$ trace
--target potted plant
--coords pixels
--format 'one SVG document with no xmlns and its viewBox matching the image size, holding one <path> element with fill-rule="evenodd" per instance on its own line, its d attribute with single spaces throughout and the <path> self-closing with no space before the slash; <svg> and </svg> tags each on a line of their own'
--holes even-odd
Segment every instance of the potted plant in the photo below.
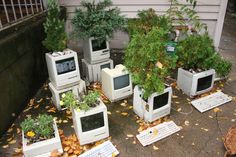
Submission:
<svg viewBox="0 0 236 157">
<path fill-rule="evenodd" d="M 109 136 L 108 124 L 107 109 L 105 105 L 101 100 L 99 97 L 99 93 L 96 91 L 90 91 L 86 94 L 80 95 L 80 97 L 75 97 L 75 96 L 72 92 L 68 92 L 62 95 L 62 97 L 61 104 L 65 105 L 69 110 L 69 107 L 72 111 L 72 116 L 75 132 L 79 140 L 81 145 L 87 144 L 107 137 Z"/>
<path fill-rule="evenodd" d="M 76 38 L 85 40 L 84 41 L 83 48 L 85 54 L 87 49 L 85 46 L 90 44 L 87 43 L 90 39 L 96 41 L 95 45 L 94 46 L 96 47 L 101 44 L 113 35 L 114 31 L 124 28 L 126 21 L 124 17 L 120 15 L 120 10 L 116 7 L 112 7 L 112 1 L 110 0 L 94 1 L 96 0 L 90 1 L 82 0 L 81 3 L 81 8 L 77 9 L 76 9 L 74 18 L 72 19 L 73 31 L 73 36 Z"/>
<path fill-rule="evenodd" d="M 46 33 L 46 37 L 44 41 L 42 42 L 43 44 L 49 51 L 54 52 L 63 51 L 66 47 L 66 42 L 67 38 L 65 30 L 65 25 L 64 20 L 61 20 L 60 17 L 60 9 L 58 5 L 57 0 L 48 0 L 47 15 L 47 17 L 45 23 L 43 24 L 45 33 Z"/>
<path fill-rule="evenodd" d="M 53 119 L 53 117 L 49 115 L 44 114 L 39 116 L 33 120 L 30 116 L 21 123 L 22 133 L 22 138 L 23 152 L 25 157 L 30 157 L 40 155 L 48 155 L 48 157 L 53 150 L 58 150 L 59 152 L 63 152 L 63 151 L 56 123 Z"/>
<path fill-rule="evenodd" d="M 135 89 L 139 88 L 139 92 L 142 92 L 142 98 L 145 102 L 151 95 L 155 94 L 160 95 L 167 88 L 165 85 L 165 78 L 169 75 L 171 71 L 175 66 L 176 58 L 171 56 L 166 53 L 166 43 L 169 39 L 168 36 L 169 30 L 161 27 L 152 27 L 150 31 L 145 34 L 134 34 L 125 52 L 125 65 L 131 74 L 133 83 L 137 85 Z M 134 98 L 136 94 L 134 90 Z M 134 104 L 136 102 L 134 99 Z M 143 104 L 139 104 L 140 106 Z M 135 107 L 134 110 L 135 112 Z"/>
<path fill-rule="evenodd" d="M 226 77 L 229 74 L 232 64 L 228 61 L 224 59 L 216 52 L 214 46 L 213 41 L 206 33 L 202 35 L 191 35 L 182 41 L 179 42 L 177 47 L 178 63 L 178 68 L 179 66 L 178 73 L 177 84 L 185 93 L 191 97 L 208 91 L 212 88 L 214 81 L 215 75 L 215 71 L 218 76 Z M 196 77 L 202 78 L 202 82 L 203 83 L 193 81 Z M 198 84 L 203 86 L 196 92 Z M 209 76 L 209 79 L 203 79 L 205 77 Z"/>
</svg>

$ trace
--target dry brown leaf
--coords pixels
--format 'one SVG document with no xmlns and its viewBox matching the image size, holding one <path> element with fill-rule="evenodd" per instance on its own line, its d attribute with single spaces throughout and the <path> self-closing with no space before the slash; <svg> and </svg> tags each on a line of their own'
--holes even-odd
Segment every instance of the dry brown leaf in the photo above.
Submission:
<svg viewBox="0 0 236 157">
<path fill-rule="evenodd" d="M 210 130 L 205 128 L 200 128 L 203 130 L 207 132 Z"/>
<path fill-rule="evenodd" d="M 180 104 L 180 102 L 178 101 L 174 102 L 177 104 Z"/>
<path fill-rule="evenodd" d="M 180 111 L 183 109 L 179 108 L 177 110 L 178 112 L 182 112 Z"/>
<path fill-rule="evenodd" d="M 17 128 L 17 133 L 18 135 L 21 131 L 21 129 L 19 128 Z"/>
<path fill-rule="evenodd" d="M 41 99 L 37 101 L 37 103 L 41 103 L 43 100 L 43 98 L 41 98 Z"/>
<path fill-rule="evenodd" d="M 158 61 L 156 64 L 156 68 L 157 67 L 161 69 L 163 68 L 163 64 L 162 63 Z"/>
<path fill-rule="evenodd" d="M 34 104 L 34 99 L 30 99 L 29 106 L 33 106 Z"/>
<path fill-rule="evenodd" d="M 64 148 L 65 153 L 66 152 L 71 148 L 68 146 Z"/>
<path fill-rule="evenodd" d="M 39 108 L 39 104 L 35 106 L 34 105 L 34 109 L 35 109 Z"/>
</svg>

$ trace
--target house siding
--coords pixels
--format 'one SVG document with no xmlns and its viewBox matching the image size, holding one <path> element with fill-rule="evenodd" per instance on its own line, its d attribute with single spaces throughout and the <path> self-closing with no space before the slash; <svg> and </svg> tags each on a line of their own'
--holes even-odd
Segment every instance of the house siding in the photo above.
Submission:
<svg viewBox="0 0 236 157">
<path fill-rule="evenodd" d="M 202 22 L 207 24 L 208 26 L 208 30 L 210 35 L 214 40 L 215 46 L 218 47 L 222 31 L 225 13 L 228 0 L 197 0 L 197 3 L 196 10 Z M 119 8 L 120 8 L 122 15 L 123 15 L 128 18 L 133 18 L 137 17 L 138 10 L 142 10 L 146 9 L 151 8 L 155 9 L 157 14 L 163 14 L 167 11 L 170 6 L 170 2 L 167 0 L 145 0 L 147 1 L 139 0 L 111 0 L 113 1 L 113 5 Z M 80 4 L 81 0 L 59 0 L 60 5 L 65 6 L 67 9 L 67 13 L 66 30 L 68 33 L 72 31 L 71 20 L 73 17 L 75 13 L 75 9 L 81 7 Z M 120 31 L 115 33 L 113 39 L 111 39 L 110 44 L 112 48 L 124 48 L 128 41 L 128 35 L 124 32 L 120 32 Z M 184 3 L 186 3 L 185 0 L 179 0 L 179 2 Z"/>
</svg>

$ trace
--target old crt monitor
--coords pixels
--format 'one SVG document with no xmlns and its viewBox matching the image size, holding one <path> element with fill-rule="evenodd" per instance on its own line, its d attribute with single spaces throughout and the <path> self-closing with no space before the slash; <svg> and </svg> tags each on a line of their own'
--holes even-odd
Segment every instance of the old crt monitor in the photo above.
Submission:
<svg viewBox="0 0 236 157">
<path fill-rule="evenodd" d="M 139 87 L 137 86 L 136 85 L 134 89 L 133 104 L 133 109 L 136 114 L 140 117 L 144 119 L 145 121 L 152 122 L 158 119 L 170 114 L 171 106 L 172 88 L 170 87 L 166 87 L 163 93 L 159 94 L 160 93 L 154 93 L 146 100 L 143 99 L 143 93 Z"/>
<path fill-rule="evenodd" d="M 72 115 L 77 117 L 75 118 L 73 118 L 73 123 L 75 126 L 75 132 L 78 138 L 81 145 L 87 144 L 93 142 L 100 140 L 109 136 L 109 129 L 108 122 L 107 109 L 105 105 L 101 102 L 100 105 L 99 105 L 94 108 L 90 108 L 90 110 L 86 111 L 75 112 L 73 109 Z"/>
<path fill-rule="evenodd" d="M 60 105 L 60 101 L 62 97 L 62 94 L 65 93 L 69 92 L 70 91 L 77 97 L 81 96 L 79 95 L 86 91 L 86 87 L 85 82 L 86 81 L 80 80 L 77 85 L 72 85 L 74 86 L 69 87 L 59 90 L 58 90 L 54 87 L 52 83 L 49 83 L 49 88 L 52 94 L 52 101 L 58 110 L 62 110 L 66 108 L 65 107 Z"/>
<path fill-rule="evenodd" d="M 93 38 L 90 38 L 84 41 L 83 49 L 84 55 L 84 59 L 91 64 L 98 63 L 104 61 L 109 60 L 110 56 L 110 52 L 109 45 L 108 41 L 105 41 L 100 44 L 98 44 L 98 40 L 97 40 Z"/>
<path fill-rule="evenodd" d="M 118 64 L 120 65 L 115 65 L 117 66 L 113 69 L 110 69 L 106 68 L 102 69 L 102 91 L 104 92 L 105 96 L 107 96 L 110 101 L 116 101 L 122 99 L 131 95 L 132 93 L 132 86 L 131 77 L 124 65 Z"/>
<path fill-rule="evenodd" d="M 177 86 L 181 89 L 182 89 L 184 93 L 191 97 L 207 92 L 211 90 L 214 84 L 215 75 L 215 71 L 216 70 L 212 69 L 198 73 L 192 73 L 181 68 L 179 68 L 178 71 Z"/>
<path fill-rule="evenodd" d="M 101 70 L 105 68 L 113 69 L 113 60 L 109 59 L 108 61 L 104 61 L 99 63 L 94 64 L 90 64 L 84 59 L 82 59 L 82 63 L 84 78 L 91 83 L 92 82 L 98 82 L 96 81 L 100 82 L 101 80 Z"/>
<path fill-rule="evenodd" d="M 51 53 L 46 53 L 46 59 L 49 76 L 49 79 L 52 83 L 57 89 L 62 89 L 66 86 L 70 84 L 77 83 L 80 79 L 80 72 L 78 62 L 77 53 L 71 50 L 68 49 L 62 52 L 58 52 L 50 54 Z"/>
</svg>

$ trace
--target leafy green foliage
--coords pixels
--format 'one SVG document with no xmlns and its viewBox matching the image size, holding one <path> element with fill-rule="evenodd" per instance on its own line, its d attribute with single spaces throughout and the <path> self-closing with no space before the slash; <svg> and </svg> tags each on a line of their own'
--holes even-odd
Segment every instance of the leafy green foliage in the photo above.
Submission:
<svg viewBox="0 0 236 157">
<path fill-rule="evenodd" d="M 182 4 L 177 1 L 179 0 L 170 0 L 171 4 L 170 8 L 167 11 L 167 16 L 169 16 L 172 20 L 172 25 L 186 26 L 188 27 L 182 27 L 184 28 L 182 32 L 182 33 L 186 33 L 189 28 L 197 32 L 204 32 L 208 29 L 207 28 L 206 24 L 201 23 L 196 11 L 194 10 L 197 3 L 197 1 L 195 0 L 187 0 L 185 1 L 189 4 L 188 5 Z M 192 7 L 192 8 L 190 7 L 191 5 Z"/>
<path fill-rule="evenodd" d="M 231 63 L 220 57 L 220 56 L 215 50 L 214 46 L 213 41 L 208 35 L 209 34 L 206 34 L 202 35 L 193 35 L 189 36 L 185 39 L 182 41 L 178 43 L 177 47 L 178 65 L 186 69 L 194 69 L 194 70 L 198 69 L 207 70 L 213 68 L 215 69 L 217 73 L 221 76 L 227 76 L 230 71 L 231 67 Z"/>
<path fill-rule="evenodd" d="M 159 16 L 156 14 L 154 9 L 150 8 L 151 9 L 139 11 L 138 14 L 138 18 L 136 19 L 132 19 L 128 21 L 128 28 L 127 28 L 129 35 L 133 36 L 135 34 L 139 33 L 146 34 L 154 27 L 160 27 L 164 29 L 169 30 L 172 28 L 171 23 L 171 19 L 164 15 L 163 16 Z"/>
<path fill-rule="evenodd" d="M 87 95 L 83 95 L 80 99 L 80 101 L 71 91 L 69 92 L 68 92 L 62 95 L 61 104 L 65 105 L 68 108 L 75 108 L 86 111 L 89 110 L 90 107 L 95 107 L 99 104 L 99 100 L 98 99 L 100 95 L 99 94 L 97 91 L 89 91 Z"/>
<path fill-rule="evenodd" d="M 38 141 L 51 138 L 54 134 L 53 123 L 53 117 L 51 115 L 41 114 L 43 115 L 39 115 L 37 118 L 33 119 L 30 117 L 29 117 L 22 122 L 21 125 L 22 129 L 24 132 L 26 136 L 29 140 L 30 142 L 35 143 L 33 142 Z M 33 134 L 30 136 L 28 136 L 29 131 L 31 133 Z"/>
<path fill-rule="evenodd" d="M 101 44 L 107 37 L 111 37 L 114 31 L 120 29 L 124 28 L 126 21 L 124 17 L 120 15 L 120 10 L 116 7 L 110 8 L 112 4 L 112 0 L 108 0 L 100 1 L 96 4 L 94 0 L 92 2 L 90 1 L 83 0 L 80 5 L 84 8 L 76 9 L 74 18 L 72 19 L 73 29 L 73 34 L 76 38 L 83 39 L 91 37 L 93 37 L 99 41 Z"/>
<path fill-rule="evenodd" d="M 66 47 L 66 43 L 67 37 L 65 31 L 65 26 L 64 21 L 59 19 L 60 15 L 60 10 L 59 8 L 56 0 L 48 0 L 48 9 L 46 22 L 44 24 L 44 30 L 46 34 L 46 38 L 43 42 L 43 45 L 50 51 L 61 51 L 65 49 Z"/>
<path fill-rule="evenodd" d="M 176 59 L 166 54 L 166 43 L 168 40 L 168 30 L 161 28 L 153 27 L 149 33 L 145 34 L 135 34 L 131 40 L 125 52 L 125 65 L 132 75 L 132 79 L 134 83 L 139 85 L 140 87 L 144 89 L 144 97 L 145 99 L 153 93 L 156 92 L 163 92 L 165 86 L 164 81 L 165 77 L 169 75 L 170 71 L 175 67 Z"/>
</svg>

